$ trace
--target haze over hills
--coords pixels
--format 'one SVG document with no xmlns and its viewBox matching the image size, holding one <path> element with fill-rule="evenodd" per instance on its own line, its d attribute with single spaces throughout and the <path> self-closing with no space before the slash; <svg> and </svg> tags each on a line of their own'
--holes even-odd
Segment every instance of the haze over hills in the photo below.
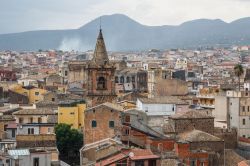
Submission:
<svg viewBox="0 0 250 166">
<path fill-rule="evenodd" d="M 236 20 L 230 23 L 227 23 L 218 19 L 213 20 L 205 19 L 201 19 L 185 22 L 183 24 L 176 26 L 170 26 L 166 25 L 162 26 L 147 26 L 139 23 L 124 15 L 118 14 L 108 15 L 102 16 L 102 27 L 106 44 L 108 50 L 115 51 L 138 50 L 142 50 L 154 48 L 158 49 L 191 47 L 206 46 L 227 45 L 238 44 L 236 45 L 250 44 L 250 17 Z M 85 51 L 90 49 L 94 49 L 97 36 L 100 24 L 99 18 L 94 20 L 77 29 L 63 30 L 47 30 L 23 32 L 22 33 L 4 34 L 0 35 L 0 50 L 15 50 L 19 51 L 24 50 L 52 49 L 71 50 L 78 50 Z"/>
</svg>

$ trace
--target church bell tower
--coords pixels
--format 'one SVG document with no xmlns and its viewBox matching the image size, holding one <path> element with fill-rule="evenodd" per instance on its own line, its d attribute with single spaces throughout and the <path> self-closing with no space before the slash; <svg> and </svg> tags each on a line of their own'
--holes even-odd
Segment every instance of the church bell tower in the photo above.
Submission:
<svg viewBox="0 0 250 166">
<path fill-rule="evenodd" d="M 115 88 L 115 71 L 116 69 L 114 65 L 109 62 L 108 54 L 107 53 L 103 36 L 102 31 L 101 29 L 100 29 L 96 44 L 95 49 L 92 60 L 88 63 L 87 70 L 88 74 L 88 89 L 87 96 L 90 101 L 91 101 L 91 105 L 93 106 L 106 102 L 111 102 L 115 99 L 116 95 Z"/>
</svg>

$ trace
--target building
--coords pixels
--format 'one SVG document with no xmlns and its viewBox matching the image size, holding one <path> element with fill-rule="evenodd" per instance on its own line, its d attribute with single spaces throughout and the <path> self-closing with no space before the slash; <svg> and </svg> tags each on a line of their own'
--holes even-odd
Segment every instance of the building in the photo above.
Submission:
<svg viewBox="0 0 250 166">
<path fill-rule="evenodd" d="M 7 70 L 0 70 L 0 81 L 16 81 L 17 80 L 16 75 L 17 74 L 13 71 Z"/>
<path fill-rule="evenodd" d="M 175 151 L 177 155 L 177 156 L 181 161 L 183 163 L 189 166 L 202 165 L 206 166 L 219 165 L 223 165 L 225 161 L 224 160 L 224 152 L 225 146 L 224 142 L 220 138 L 199 130 L 190 130 L 192 131 L 187 131 L 183 133 L 179 134 L 179 139 L 175 144 Z"/>
<path fill-rule="evenodd" d="M 144 111 L 147 115 L 149 119 L 149 126 L 162 126 L 162 125 L 166 119 L 167 120 L 169 116 L 173 115 L 177 113 L 182 113 L 187 111 L 188 109 L 188 103 L 176 97 L 172 96 L 168 96 L 164 97 L 146 98 L 138 98 L 136 103 L 137 107 L 137 109 Z"/>
<path fill-rule="evenodd" d="M 58 123 L 63 123 L 71 125 L 72 128 L 77 129 L 82 129 L 84 126 L 84 112 L 86 109 L 86 102 L 83 100 L 69 100 L 67 101 L 63 101 L 59 103 L 58 110 Z"/>
<path fill-rule="evenodd" d="M 197 97 L 199 101 L 198 100 L 198 105 L 203 108 L 209 108 L 214 109 L 215 107 L 215 96 L 217 96 L 219 92 L 219 89 L 217 88 L 204 88 L 200 89 L 196 96 Z"/>
<path fill-rule="evenodd" d="M 47 91 L 45 89 L 41 89 L 33 86 L 26 86 L 26 87 L 19 85 L 17 85 L 17 86 L 10 90 L 10 91 L 14 92 L 9 94 L 11 96 L 9 96 L 11 101 L 9 102 L 14 103 L 16 102 L 16 104 L 21 102 L 22 104 L 23 102 L 22 98 L 28 98 L 29 102 L 29 104 L 32 104 L 39 101 L 43 100 L 43 93 L 44 95 Z M 20 96 L 22 97 L 17 97 Z"/>
<path fill-rule="evenodd" d="M 6 158 L 5 161 L 6 165 L 11 166 L 17 166 L 15 165 L 24 166 L 44 166 L 51 165 L 51 157 L 49 152 L 45 150 L 41 150 L 21 149 L 16 149 L 12 150 L 8 150 L 8 156 L 4 157 Z"/>
<path fill-rule="evenodd" d="M 108 138 L 93 143 L 87 144 L 84 145 L 80 150 L 80 164 L 81 166 L 90 165 L 100 161 L 117 153 L 118 151 L 119 153 L 121 149 L 125 147 L 120 141 L 114 139 Z M 103 148 L 100 148 L 101 147 Z"/>
<path fill-rule="evenodd" d="M 88 63 L 87 68 L 88 75 L 87 92 L 87 96 L 90 101 L 92 106 L 107 102 L 112 102 L 116 96 L 115 87 L 115 71 L 116 69 L 114 65 L 109 62 L 109 60 L 105 45 L 104 40 L 102 33 L 102 30 L 100 29 L 94 53 L 92 60 Z"/>
<path fill-rule="evenodd" d="M 167 130 L 172 129 L 169 131 L 165 131 L 166 133 L 170 132 L 169 133 L 173 132 L 178 133 L 186 132 L 184 131 L 195 129 L 200 130 L 207 133 L 213 134 L 214 132 L 214 117 L 211 116 L 206 113 L 205 111 L 200 111 L 192 110 L 187 112 L 186 112 L 183 114 L 178 114 L 170 116 L 169 119 Z"/>
<path fill-rule="evenodd" d="M 122 113 L 123 109 L 121 106 L 110 103 L 107 102 L 87 109 L 85 112 L 84 131 L 84 144 L 87 144 L 102 140 L 102 139 L 111 138 L 121 135 L 119 133 L 119 128 L 121 128 L 121 111 Z"/>
<path fill-rule="evenodd" d="M 116 70 L 115 77 L 115 79 L 116 87 L 122 86 L 122 89 L 118 91 L 123 92 L 129 92 L 134 91 L 143 92 L 147 92 L 147 71 L 141 69 L 133 68 L 124 68 L 126 69 Z"/>
<path fill-rule="evenodd" d="M 150 150 L 146 149 L 123 149 L 125 150 L 121 150 L 119 153 L 97 163 L 96 162 L 96 166 L 101 166 L 118 165 L 137 166 L 144 166 L 142 165 L 149 166 L 155 166 L 160 165 L 160 156 L 153 154 Z"/>
<path fill-rule="evenodd" d="M 54 110 L 49 108 L 37 108 L 35 109 L 23 109 L 14 113 L 13 114 L 16 120 L 17 126 L 17 135 L 30 135 L 49 134 L 54 133 L 54 127 L 57 123 L 57 116 Z"/>
</svg>

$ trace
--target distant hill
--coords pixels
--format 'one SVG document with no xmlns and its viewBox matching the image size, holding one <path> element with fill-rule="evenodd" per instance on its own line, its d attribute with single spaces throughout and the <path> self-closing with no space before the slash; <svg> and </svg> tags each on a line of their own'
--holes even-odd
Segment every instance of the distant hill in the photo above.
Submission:
<svg viewBox="0 0 250 166">
<path fill-rule="evenodd" d="M 235 44 L 239 45 L 242 44 L 250 44 L 250 18 L 244 18 L 228 23 L 218 19 L 213 20 L 205 19 L 200 19 L 186 22 L 177 26 L 146 26 L 139 23 L 124 15 L 118 14 L 108 15 L 102 16 L 102 27 L 108 51 L 109 50 L 115 51 L 119 50 L 123 51 L 127 50 L 142 50 L 154 48 L 160 49 L 173 48 L 182 48 L 204 46 L 228 45 Z M 85 50 L 94 49 L 96 39 L 99 27 L 99 17 L 79 28 L 80 29 L 60 30 L 55 30 L 33 31 L 19 33 L 5 34 L 0 35 L 0 50 L 32 50 L 45 49 L 79 50 L 83 51 Z"/>
</svg>

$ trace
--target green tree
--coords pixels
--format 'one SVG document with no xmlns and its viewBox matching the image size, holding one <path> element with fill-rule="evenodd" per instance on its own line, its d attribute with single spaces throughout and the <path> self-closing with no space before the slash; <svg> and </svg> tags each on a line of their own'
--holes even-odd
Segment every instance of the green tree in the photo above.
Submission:
<svg viewBox="0 0 250 166">
<path fill-rule="evenodd" d="M 67 124 L 59 124 L 55 126 L 55 130 L 57 143 L 57 147 L 60 153 L 60 157 L 61 159 L 65 159 L 72 162 L 78 160 L 79 156 L 79 150 L 83 145 L 83 134 L 77 130 L 75 129 L 71 129 L 71 126 Z"/>
<path fill-rule="evenodd" d="M 234 72 L 235 74 L 238 78 L 238 88 L 240 92 L 240 76 L 244 73 L 243 66 L 240 64 L 238 64 L 234 66 Z"/>
</svg>

